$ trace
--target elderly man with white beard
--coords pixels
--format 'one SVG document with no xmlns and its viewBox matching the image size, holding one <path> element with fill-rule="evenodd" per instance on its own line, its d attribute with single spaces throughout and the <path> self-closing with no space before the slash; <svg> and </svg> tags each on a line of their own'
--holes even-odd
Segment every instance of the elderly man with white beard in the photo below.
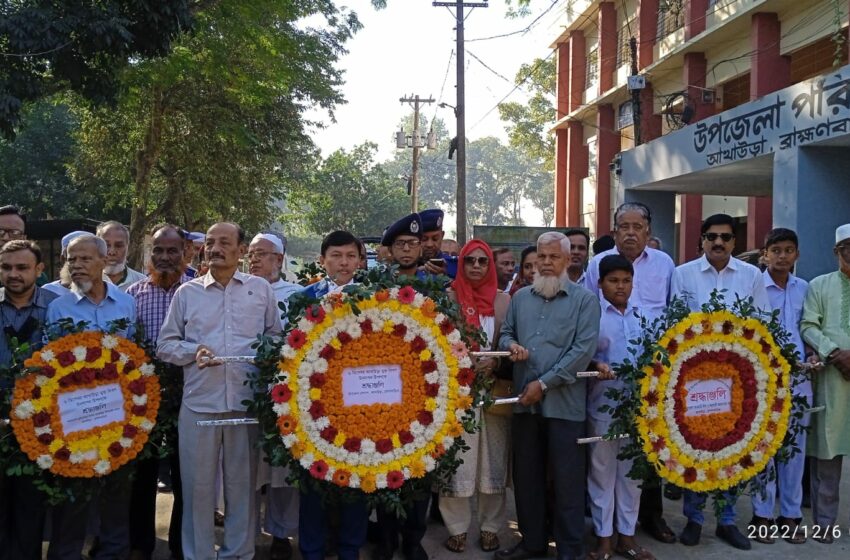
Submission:
<svg viewBox="0 0 850 560">
<path fill-rule="evenodd" d="M 512 429 L 514 461 L 513 474 L 519 528 L 523 538 L 516 546 L 496 553 L 496 560 L 521 560 L 545 556 L 548 545 L 545 505 L 547 462 L 554 481 L 555 507 L 553 526 L 558 560 L 584 559 L 583 541 L 586 474 L 585 452 L 576 442 L 585 435 L 586 407 L 586 381 L 577 377 L 577 372 L 586 369 L 596 349 L 600 320 L 600 307 L 596 295 L 570 281 L 567 272 L 570 256 L 570 242 L 566 236 L 557 232 L 546 232 L 537 241 L 537 271 L 532 285 L 521 289 L 513 296 L 501 333 L 499 349 L 510 351 L 514 363 L 513 380 L 520 399 L 513 412 Z"/>
<path fill-rule="evenodd" d="M 96 235 L 106 242 L 107 248 L 106 263 L 104 267 L 104 272 L 112 283 L 119 287 L 122 291 L 126 291 L 131 285 L 145 278 L 144 274 L 131 268 L 127 264 L 127 255 L 130 243 L 129 229 L 118 221 L 107 221 L 100 224 L 96 230 Z"/>
<path fill-rule="evenodd" d="M 67 318 L 75 323 L 86 322 L 86 330 L 110 331 L 115 321 L 125 321 L 127 326 L 115 332 L 120 336 L 130 336 L 137 316 L 134 299 L 103 279 L 103 273 L 107 252 L 107 244 L 103 239 L 87 233 L 71 240 L 67 249 L 67 261 L 73 285 L 71 292 L 50 302 L 47 312 L 47 323 L 54 325 Z M 96 560 L 124 557 L 129 553 L 129 519 L 131 484 L 126 471 L 109 474 L 103 486 L 90 500 L 96 504 L 100 519 L 99 545 L 91 557 Z M 81 556 L 86 534 L 86 526 L 89 501 L 83 499 L 75 501 L 67 501 L 54 508 L 52 520 L 52 536 L 47 558 L 51 560 L 77 560 Z"/>
</svg>

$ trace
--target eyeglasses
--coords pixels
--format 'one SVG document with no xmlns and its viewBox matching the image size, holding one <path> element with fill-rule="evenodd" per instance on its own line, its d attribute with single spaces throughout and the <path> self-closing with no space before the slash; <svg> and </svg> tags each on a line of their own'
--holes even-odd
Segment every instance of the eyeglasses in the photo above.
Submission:
<svg viewBox="0 0 850 560">
<path fill-rule="evenodd" d="M 249 251 L 246 255 L 249 260 L 256 258 L 257 259 L 263 259 L 271 255 L 278 254 L 280 253 L 275 253 L 264 251 Z"/>
<path fill-rule="evenodd" d="M 703 239 L 710 242 L 714 242 L 719 238 L 725 243 L 729 242 L 736 237 L 731 233 L 718 233 L 712 232 L 710 233 L 706 233 L 702 235 Z"/>
<path fill-rule="evenodd" d="M 6 237 L 4 236 L 13 237 L 19 237 L 23 236 L 25 232 L 19 229 L 10 229 L 0 228 L 0 237 Z"/>
<path fill-rule="evenodd" d="M 464 263 L 467 265 L 473 266 L 477 264 L 478 266 L 483 267 L 488 265 L 490 261 L 489 257 L 485 256 L 481 256 L 477 257 L 473 256 L 464 256 Z"/>
<path fill-rule="evenodd" d="M 397 240 L 393 242 L 392 246 L 396 249 L 402 249 L 407 247 L 412 248 L 418 248 L 421 244 L 420 240 L 415 239 L 413 240 Z"/>
</svg>

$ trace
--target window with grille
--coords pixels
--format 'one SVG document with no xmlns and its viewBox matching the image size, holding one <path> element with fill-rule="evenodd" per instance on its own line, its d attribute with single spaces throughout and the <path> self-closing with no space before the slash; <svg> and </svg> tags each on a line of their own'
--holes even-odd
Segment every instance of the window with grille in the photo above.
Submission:
<svg viewBox="0 0 850 560">
<path fill-rule="evenodd" d="M 598 83 L 599 70 L 598 49 L 594 49 L 587 53 L 586 62 L 586 74 L 585 89 L 588 89 L 594 86 Z"/>
<path fill-rule="evenodd" d="M 633 19 L 623 25 L 619 30 L 617 36 L 617 44 L 616 67 L 618 68 L 631 63 L 629 41 L 631 37 L 631 32 L 629 30 L 636 29 L 637 21 Z"/>
<path fill-rule="evenodd" d="M 621 130 L 632 125 L 633 125 L 633 110 L 631 101 L 626 101 L 620 105 L 618 109 L 617 130 Z"/>
<path fill-rule="evenodd" d="M 668 35 L 676 31 L 684 26 L 684 5 L 683 0 L 661 0 L 659 3 L 658 16 L 657 39 L 662 39 Z"/>
</svg>

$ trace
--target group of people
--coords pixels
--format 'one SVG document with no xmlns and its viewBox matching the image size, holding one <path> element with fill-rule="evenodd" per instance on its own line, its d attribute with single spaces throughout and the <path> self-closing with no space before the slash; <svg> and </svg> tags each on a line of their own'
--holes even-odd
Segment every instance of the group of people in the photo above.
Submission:
<svg viewBox="0 0 850 560">
<path fill-rule="evenodd" d="M 794 389 L 823 411 L 806 418 L 811 431 L 798 434 L 794 445 L 806 451 L 767 468 L 774 472 L 764 494 L 753 496 L 753 526 L 788 529 L 779 533 L 797 544 L 813 531 L 800 531 L 805 458 L 810 455 L 813 524 L 823 527 L 836 525 L 842 457 L 850 451 L 850 323 L 850 224 L 838 227 L 833 248 L 839 268 L 808 283 L 792 274 L 799 255 L 798 238 L 792 230 L 777 228 L 768 233 L 763 249 L 764 271 L 734 258 L 735 222 L 725 214 L 712 215 L 702 223 L 702 256 L 679 266 L 664 252 L 651 246 L 652 213 L 643 203 L 625 203 L 615 211 L 611 248 L 596 246 L 589 260 L 590 239 L 584 229 L 544 233 L 518 256 L 476 238 L 460 247 L 444 238 L 441 210 L 432 209 L 406 216 L 384 230 L 381 255 L 399 276 L 439 278 L 466 322 L 484 332 L 487 348 L 510 352 L 510 359 L 478 359 L 476 373 L 493 378 L 493 391 L 519 397 L 517 405 L 478 411 L 480 431 L 466 435 L 461 467 L 437 494 L 419 496 L 407 505 L 404 517 L 378 506 L 372 528 L 366 499 L 330 501 L 307 484 L 293 489 L 287 469 L 271 466 L 258 447 L 257 425 L 199 426 L 198 421 L 243 418 L 253 393 L 246 381 L 255 373 L 251 364 L 214 361 L 215 356 L 250 355 L 258 334 L 278 337 L 285 327 L 284 309 L 293 293 L 319 298 L 351 285 L 366 259 L 364 244 L 350 232 L 335 231 L 323 238 L 319 260 L 325 277 L 305 287 L 281 278 L 286 240 L 265 232 L 248 240 L 239 224 L 214 223 L 202 238 L 207 272 L 198 275 L 190 265 L 193 241 L 182 228 L 167 223 L 152 230 L 146 275 L 128 268 L 125 257 L 132 241 L 126 226 L 106 221 L 95 233 L 75 232 L 62 239 L 63 271 L 58 281 L 44 285 L 42 251 L 26 237 L 26 219 L 14 206 L 0 207 L 0 298 L 4 335 L 0 340 L 0 365 L 8 369 L 14 362 L 12 340 L 42 345 L 46 328 L 71 320 L 93 330 L 115 329 L 127 337 L 138 330 L 180 383 L 167 388 L 179 409 L 176 429 L 167 436 L 178 451 L 168 459 L 174 498 L 168 541 L 174 559 L 251 558 L 261 529 L 273 535 L 271 558 L 285 560 L 292 556 L 293 536 L 304 560 L 321 560 L 332 547 L 341 560 L 357 560 L 371 535 L 375 560 L 390 560 L 399 549 L 406 560 L 427 560 L 422 544 L 429 512 L 442 518 L 449 535 L 444 544 L 453 553 L 464 553 L 470 541 L 499 560 L 521 560 L 543 556 L 554 539 L 558 560 L 589 558 L 607 560 L 615 553 L 640 560 L 654 558 L 635 538 L 637 524 L 659 542 L 698 545 L 704 521 L 705 495 L 684 491 L 685 527 L 677 537 L 665 521 L 661 487 L 642 488 L 627 476 L 631 463 L 618 458 L 623 439 L 579 445 L 579 438 L 607 433 L 610 423 L 608 389 L 619 384 L 615 367 L 628 356 L 630 343 L 641 335 L 641 320 L 662 316 L 674 296 L 698 311 L 715 290 L 725 290 L 727 299 L 748 298 L 765 313 L 776 310 L 800 357 L 812 364 L 811 378 Z M 154 550 L 158 458 L 140 460 L 107 477 L 94 495 L 48 508 L 29 478 L 0 473 L 0 559 L 41 559 L 46 520 L 50 518 L 48 559 L 79 560 L 87 536 L 96 535 L 92 558 L 150 558 Z M 738 526 L 732 495 L 718 513 L 717 536 L 739 550 L 752 547 Z M 508 488 L 512 486 L 521 541 L 507 548 L 498 538 L 506 523 Z M 219 486 L 224 497 L 224 538 L 216 548 L 214 517 Z M 597 541 L 591 553 L 584 550 L 586 505 Z M 576 375 L 589 368 L 600 372 L 592 382 Z M 772 543 L 771 531 L 754 531 L 761 543 Z M 476 512 L 477 539 L 467 538 Z M 817 540 L 832 543 L 833 533 L 821 531 Z M 0 391 L 9 392 L 9 376 L 0 379 Z M 247 258 L 248 274 L 239 270 Z"/>
</svg>

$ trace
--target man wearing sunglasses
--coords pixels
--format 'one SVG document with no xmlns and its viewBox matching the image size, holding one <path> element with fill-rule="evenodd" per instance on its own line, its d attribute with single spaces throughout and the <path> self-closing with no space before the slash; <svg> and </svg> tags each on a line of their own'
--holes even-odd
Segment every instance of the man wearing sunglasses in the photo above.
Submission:
<svg viewBox="0 0 850 560">
<path fill-rule="evenodd" d="M 692 311 L 699 311 L 702 305 L 708 302 L 713 291 L 725 290 L 723 296 L 726 304 L 731 305 L 737 299 L 752 298 L 752 305 L 768 314 L 771 310 L 761 271 L 756 267 L 732 257 L 735 240 L 733 217 L 725 214 L 715 214 L 706 219 L 701 226 L 703 256 L 679 266 L 674 270 L 671 282 L 671 295 L 683 299 Z M 686 526 L 680 535 L 680 542 L 687 546 L 696 546 L 699 542 L 704 519 L 703 510 L 706 499 L 705 494 L 684 490 L 683 512 L 688 520 Z M 719 512 L 716 533 L 719 538 L 737 549 L 749 550 L 752 544 L 736 527 L 735 495 L 727 494 L 727 502 Z"/>
</svg>

